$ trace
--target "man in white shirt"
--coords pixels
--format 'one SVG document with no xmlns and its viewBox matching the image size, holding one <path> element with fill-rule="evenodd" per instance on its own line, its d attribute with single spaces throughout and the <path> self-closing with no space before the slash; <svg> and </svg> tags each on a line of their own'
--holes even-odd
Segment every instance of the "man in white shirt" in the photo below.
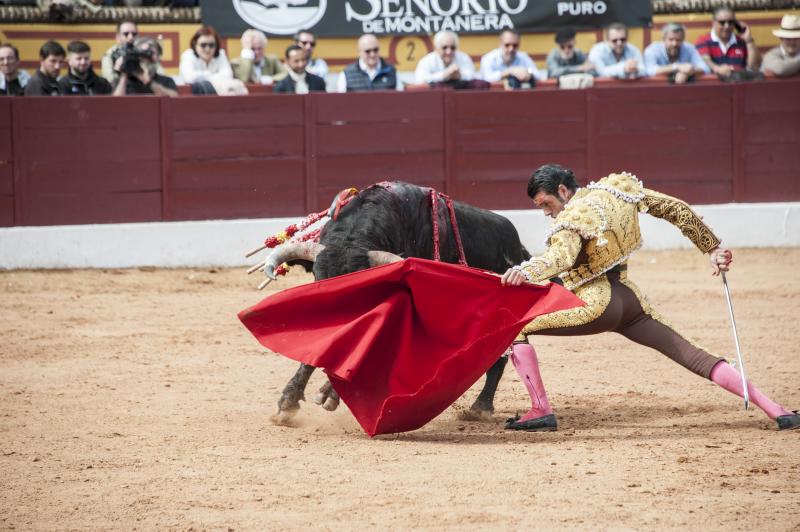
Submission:
<svg viewBox="0 0 800 532">
<path fill-rule="evenodd" d="M 500 47 L 489 52 L 482 57 L 480 70 L 481 78 L 490 83 L 505 80 L 508 87 L 513 89 L 522 88 L 524 83 L 531 87 L 535 85 L 535 81 L 545 79 L 547 75 L 539 72 L 533 60 L 525 53 L 519 51 L 521 38 L 519 33 L 508 28 L 500 34 Z"/>
<path fill-rule="evenodd" d="M 435 50 L 422 58 L 416 67 L 415 78 L 416 83 L 441 84 L 451 85 L 455 88 L 478 88 L 483 85 L 488 86 L 488 83 L 476 79 L 474 65 L 469 55 L 458 50 L 458 37 L 456 33 L 449 31 L 441 31 L 435 34 L 433 41 Z M 482 83 L 473 83 L 478 81 Z"/>
</svg>

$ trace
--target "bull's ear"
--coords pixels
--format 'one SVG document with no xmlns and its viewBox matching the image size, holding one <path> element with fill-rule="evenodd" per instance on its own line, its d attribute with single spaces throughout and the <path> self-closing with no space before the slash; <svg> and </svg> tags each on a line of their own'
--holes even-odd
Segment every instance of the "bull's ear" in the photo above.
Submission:
<svg viewBox="0 0 800 532">
<path fill-rule="evenodd" d="M 372 250 L 373 251 L 368 251 L 368 256 L 371 267 L 387 264 L 395 262 L 402 261 L 403 258 L 395 254 L 389 252 Z"/>
</svg>

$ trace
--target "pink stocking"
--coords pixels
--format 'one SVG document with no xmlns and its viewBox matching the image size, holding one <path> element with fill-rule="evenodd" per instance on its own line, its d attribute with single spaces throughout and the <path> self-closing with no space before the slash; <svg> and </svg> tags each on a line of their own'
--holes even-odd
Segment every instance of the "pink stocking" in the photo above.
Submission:
<svg viewBox="0 0 800 532">
<path fill-rule="evenodd" d="M 740 373 L 726 362 L 721 361 L 713 367 L 710 375 L 710 379 L 721 387 L 738 396 L 743 398 L 743 390 Z M 759 407 L 767 414 L 769 418 L 774 419 L 779 416 L 793 414 L 788 410 L 774 402 L 761 392 L 753 383 L 748 380 L 747 384 L 750 401 Z"/>
<path fill-rule="evenodd" d="M 553 413 L 547 397 L 540 373 L 538 361 L 536 353 L 533 347 L 527 343 L 514 343 L 512 350 L 511 360 L 522 381 L 527 389 L 532 401 L 532 407 L 530 411 L 521 417 L 519 421 L 525 421 L 542 417 Z"/>
</svg>

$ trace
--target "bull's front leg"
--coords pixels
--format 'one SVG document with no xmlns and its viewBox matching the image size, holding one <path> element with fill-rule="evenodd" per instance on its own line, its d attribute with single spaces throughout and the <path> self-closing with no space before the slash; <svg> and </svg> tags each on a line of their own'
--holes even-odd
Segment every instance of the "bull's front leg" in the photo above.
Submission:
<svg viewBox="0 0 800 532">
<path fill-rule="evenodd" d="M 507 356 L 504 355 L 499 358 L 487 372 L 484 386 L 478 397 L 472 405 L 469 411 L 462 413 L 462 418 L 467 419 L 490 419 L 494 411 L 494 407 L 493 402 L 496 391 L 508 360 Z"/>
<path fill-rule="evenodd" d="M 299 400 L 305 400 L 304 392 L 310 378 L 316 367 L 301 363 L 297 371 L 287 384 L 284 389 L 278 403 L 279 410 L 273 419 L 278 424 L 286 423 L 292 419 L 300 408 Z"/>
<path fill-rule="evenodd" d="M 340 399 L 337 392 L 333 388 L 331 382 L 327 381 L 320 389 L 317 395 L 315 396 L 314 401 L 317 405 L 322 405 L 327 411 L 335 411 L 339 405 Z"/>
</svg>

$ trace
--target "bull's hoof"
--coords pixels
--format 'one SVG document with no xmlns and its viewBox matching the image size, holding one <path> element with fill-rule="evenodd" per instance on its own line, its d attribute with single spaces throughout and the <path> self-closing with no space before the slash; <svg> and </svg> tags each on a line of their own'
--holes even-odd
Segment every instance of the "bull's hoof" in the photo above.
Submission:
<svg viewBox="0 0 800 532">
<path fill-rule="evenodd" d="M 338 397 L 328 397 L 322 405 L 325 410 L 331 411 L 335 411 L 338 407 L 340 402 Z"/>
<path fill-rule="evenodd" d="M 338 394 L 334 391 L 330 382 L 326 382 L 320 389 L 313 400 L 315 404 L 323 406 L 323 408 L 329 411 L 333 411 L 337 409 L 340 401 Z"/>
</svg>

